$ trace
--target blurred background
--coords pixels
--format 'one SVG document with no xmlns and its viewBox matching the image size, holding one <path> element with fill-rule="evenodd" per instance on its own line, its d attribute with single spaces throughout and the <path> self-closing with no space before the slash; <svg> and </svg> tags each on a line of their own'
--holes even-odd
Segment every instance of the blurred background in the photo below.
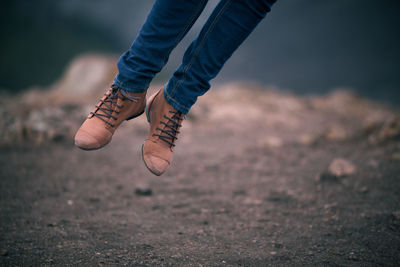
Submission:
<svg viewBox="0 0 400 267">
<path fill-rule="evenodd" d="M 116 73 L 115 61 L 130 46 L 155 1 L 145 0 L 3 0 L 0 9 L 0 195 L 0 266 L 253 266 L 399 266 L 400 258 L 400 77 L 397 73 L 400 68 L 400 0 L 278 0 L 272 11 L 227 63 L 213 83 L 214 89 L 199 100 L 190 112 L 179 135 L 172 165 L 161 179 L 150 173 L 142 162 L 141 146 L 148 135 L 149 125 L 144 115 L 121 125 L 113 137 L 112 143 L 103 149 L 87 152 L 74 147 L 74 135 Z M 150 91 L 166 81 L 179 65 L 185 50 L 198 33 L 218 1 L 210 0 L 202 15 L 182 42 L 171 55 L 169 63 L 152 84 Z"/>
<path fill-rule="evenodd" d="M 325 93 L 337 87 L 349 88 L 361 95 L 394 105 L 400 104 L 400 76 L 398 72 L 400 66 L 399 37 L 400 28 L 399 1 L 389 0 L 379 2 L 370 0 L 327 0 L 323 1 L 311 0 L 279 0 L 271 12 L 228 62 L 223 70 L 213 83 L 217 84 L 229 81 L 249 81 L 265 85 L 272 85 L 282 90 L 287 90 L 301 94 L 318 93 Z M 153 1 L 145 0 L 85 0 L 54 0 L 14 0 L 3 1 L 0 13 L 0 28 L 1 40 L 0 90 L 4 92 L 20 92 L 32 86 L 46 87 L 59 79 L 70 61 L 83 53 L 95 52 L 119 55 L 129 48 L 151 8 Z M 218 1 L 210 0 L 202 15 L 183 41 L 173 53 L 167 66 L 155 79 L 159 82 L 165 82 L 180 62 L 185 49 L 194 38 Z"/>
</svg>

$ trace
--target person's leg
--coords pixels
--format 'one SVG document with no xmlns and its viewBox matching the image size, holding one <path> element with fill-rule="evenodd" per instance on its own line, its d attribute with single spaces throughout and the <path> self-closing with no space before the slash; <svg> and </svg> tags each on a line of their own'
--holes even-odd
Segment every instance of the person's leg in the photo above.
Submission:
<svg viewBox="0 0 400 267">
<path fill-rule="evenodd" d="M 75 145 L 82 149 L 87 150 L 99 149 L 109 143 L 117 127 L 124 121 L 140 116 L 143 112 L 145 107 L 146 91 L 150 82 L 156 73 L 160 71 L 167 61 L 171 51 L 185 35 L 194 23 L 206 5 L 207 0 L 157 0 L 140 31 L 136 39 L 129 50 L 123 54 L 118 63 L 119 74 L 114 78 L 114 84 L 96 106 L 77 132 L 75 136 Z"/>
<path fill-rule="evenodd" d="M 131 46 L 129 50 L 122 55 L 117 64 L 119 71 L 118 75 L 114 78 L 114 84 L 125 90 L 133 92 L 142 92 L 146 90 L 154 76 L 157 73 L 163 68 L 167 61 L 171 52 L 187 33 L 202 12 L 208 0 L 157 0 L 154 4 L 151 11 L 148 16 L 137 37 Z"/>
<path fill-rule="evenodd" d="M 226 61 L 265 16 L 270 9 L 275 0 L 221 0 L 204 26 L 196 40 L 192 43 L 185 53 L 182 64 L 173 75 L 164 90 L 161 90 L 150 98 L 146 107 L 146 114 L 150 124 L 150 132 L 142 148 L 142 154 L 145 165 L 151 172 L 157 175 L 164 173 L 171 163 L 174 148 L 184 115 L 196 101 L 197 97 L 205 93 L 210 87 L 209 81 L 216 76 Z"/>
<path fill-rule="evenodd" d="M 185 53 L 182 64 L 175 72 L 169 81 L 164 91 L 165 97 L 168 103 L 178 110 L 186 114 L 190 108 L 196 101 L 198 96 L 203 95 L 210 87 L 210 80 L 214 78 L 219 72 L 224 64 L 270 10 L 272 5 L 277 0 L 222 0 L 218 5 L 204 26 L 196 40 L 194 40 Z"/>
</svg>

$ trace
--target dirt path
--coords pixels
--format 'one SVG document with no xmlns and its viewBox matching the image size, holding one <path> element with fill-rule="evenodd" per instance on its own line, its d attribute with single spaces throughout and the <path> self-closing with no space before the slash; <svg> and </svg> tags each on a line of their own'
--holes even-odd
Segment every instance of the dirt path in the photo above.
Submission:
<svg viewBox="0 0 400 267">
<path fill-rule="evenodd" d="M 222 89 L 203 99 L 185 123 L 172 166 L 163 177 L 155 177 L 148 172 L 141 161 L 139 148 L 146 135 L 147 126 L 143 118 L 123 127 L 116 135 L 112 143 L 102 150 L 91 152 L 80 151 L 72 146 L 70 141 L 32 146 L 22 145 L 0 149 L 0 250 L 0 266 L 56 265 L 61 266 L 117 266 L 291 266 L 295 265 L 370 266 L 380 265 L 395 266 L 400 262 L 400 142 L 394 138 L 378 144 L 371 143 L 371 137 L 360 132 L 362 120 L 371 118 L 371 112 L 352 104 L 351 111 L 341 108 L 330 109 L 335 97 L 310 101 L 292 96 L 254 91 L 246 100 L 246 94 L 233 90 L 229 95 Z M 342 157 L 357 169 L 347 176 L 339 177 L 324 174 L 333 160 Z M 376 110 L 373 114 L 385 114 L 383 110 Z M 236 100 L 244 108 L 237 110 Z"/>
</svg>

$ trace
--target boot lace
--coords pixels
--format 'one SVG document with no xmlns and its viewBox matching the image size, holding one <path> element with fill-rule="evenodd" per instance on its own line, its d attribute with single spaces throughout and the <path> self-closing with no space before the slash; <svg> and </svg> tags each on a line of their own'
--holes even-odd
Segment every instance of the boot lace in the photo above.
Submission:
<svg viewBox="0 0 400 267">
<path fill-rule="evenodd" d="M 108 120 L 112 119 L 117 121 L 117 117 L 112 113 L 119 114 L 124 105 L 117 105 L 118 98 L 123 100 L 126 98 L 132 102 L 136 102 L 141 98 L 132 96 L 124 90 L 113 84 L 108 92 L 103 95 L 105 95 L 95 107 L 96 108 L 94 112 L 90 112 L 90 116 L 91 115 L 95 116 L 103 121 L 112 127 L 116 126 Z"/>
<path fill-rule="evenodd" d="M 180 122 L 185 119 L 185 117 L 183 113 L 178 111 L 174 111 L 170 110 L 169 113 L 171 113 L 170 117 L 164 114 L 164 118 L 168 120 L 167 122 L 161 121 L 160 120 L 160 124 L 165 125 L 164 129 L 162 129 L 158 127 L 155 129 L 160 131 L 160 134 L 153 134 L 153 136 L 157 136 L 162 140 L 167 143 L 172 147 L 176 146 L 175 145 L 175 141 L 178 139 L 177 136 L 180 132 L 178 129 L 182 126 Z"/>
</svg>

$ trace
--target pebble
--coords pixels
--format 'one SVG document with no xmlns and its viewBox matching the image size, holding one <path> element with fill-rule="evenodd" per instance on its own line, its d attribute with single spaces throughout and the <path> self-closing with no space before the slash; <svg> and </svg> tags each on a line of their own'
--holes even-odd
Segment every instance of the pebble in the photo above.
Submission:
<svg viewBox="0 0 400 267">
<path fill-rule="evenodd" d="M 349 260 L 358 261 L 359 259 L 355 254 L 354 252 L 350 252 L 348 258 Z"/>
<path fill-rule="evenodd" d="M 368 193 L 368 187 L 364 186 L 359 189 L 360 193 L 364 193 L 362 194 Z"/>
<path fill-rule="evenodd" d="M 335 158 L 329 166 L 328 171 L 328 173 L 332 175 L 337 177 L 341 177 L 351 175 L 356 173 L 356 166 L 349 161 L 341 158 Z"/>
</svg>

